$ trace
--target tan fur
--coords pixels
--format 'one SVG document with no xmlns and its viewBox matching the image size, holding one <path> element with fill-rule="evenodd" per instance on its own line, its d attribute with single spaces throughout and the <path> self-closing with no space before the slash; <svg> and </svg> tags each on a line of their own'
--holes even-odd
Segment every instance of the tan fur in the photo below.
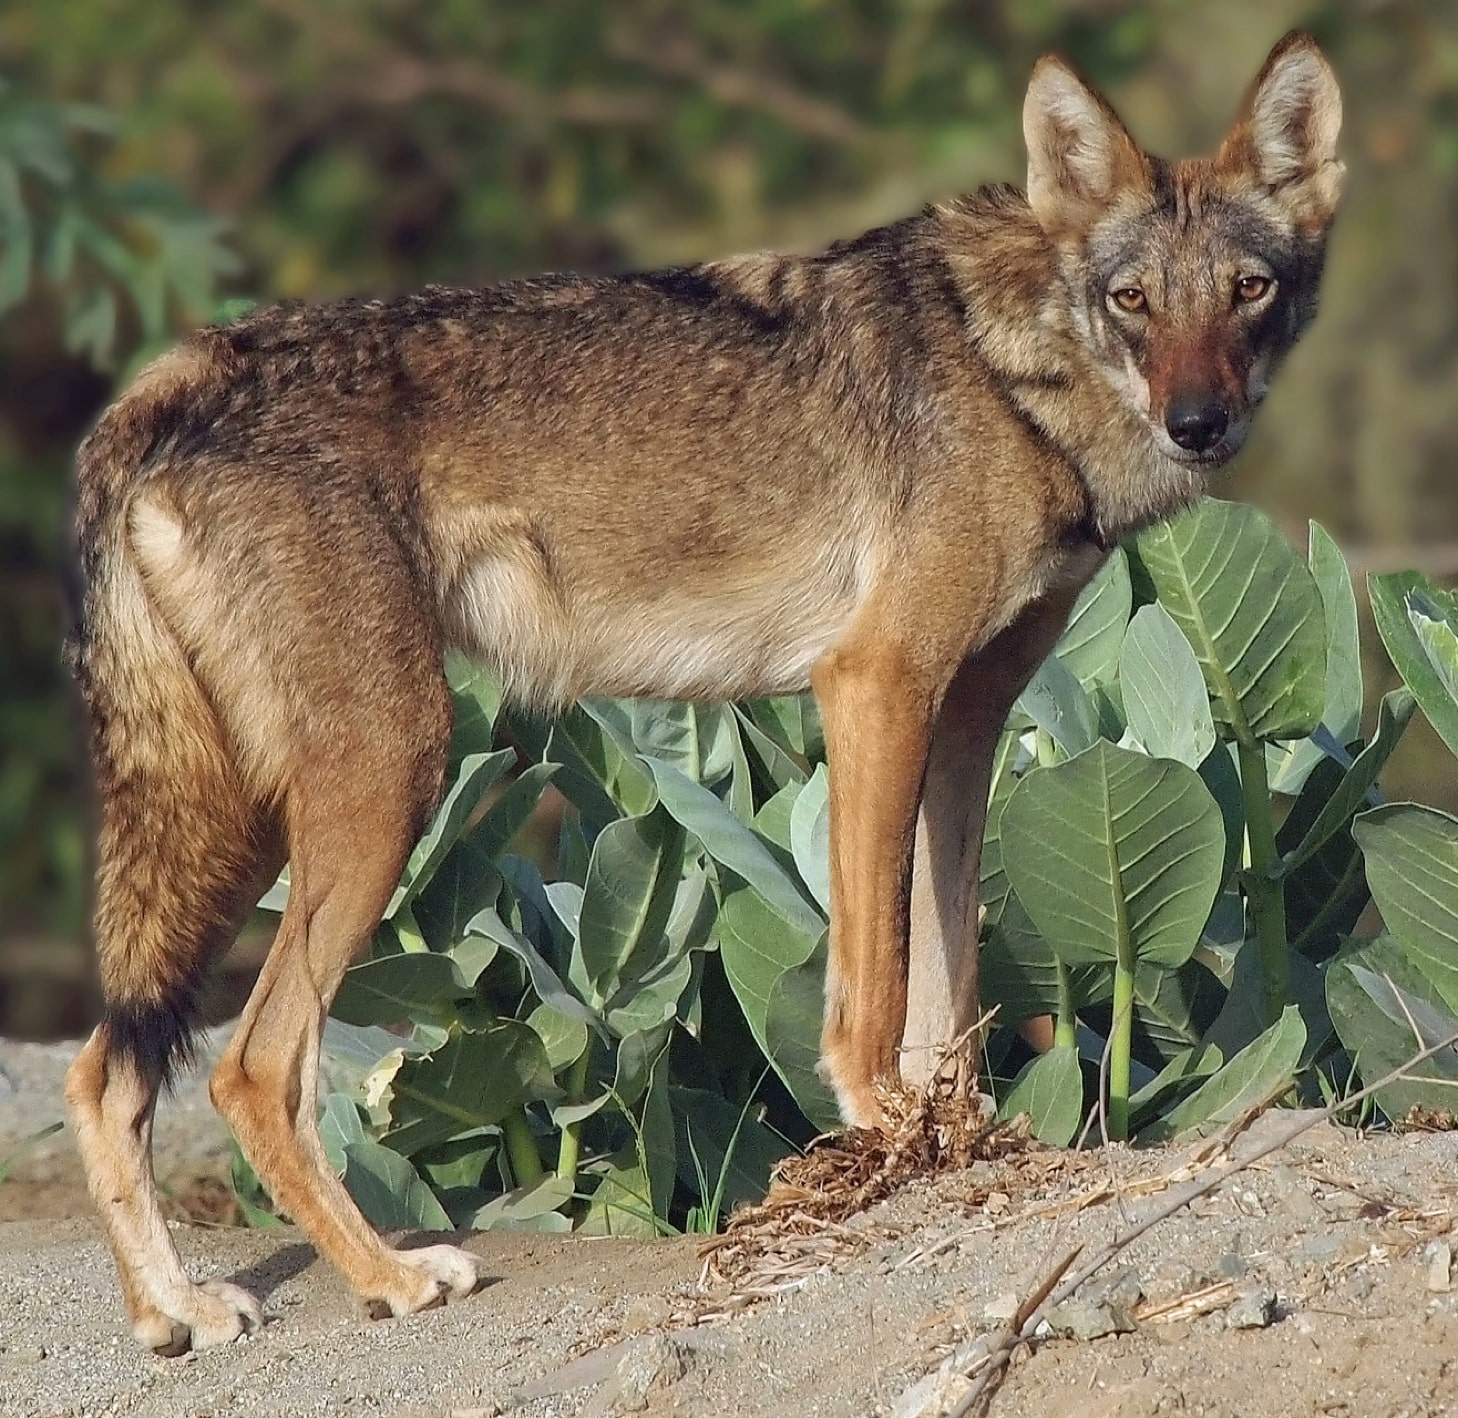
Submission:
<svg viewBox="0 0 1458 1418">
<path fill-rule="evenodd" d="M 429 290 L 403 300 L 270 310 L 198 335 L 147 369 L 104 417 L 80 456 L 76 518 L 85 592 L 71 655 L 91 716 L 102 820 L 96 927 L 108 1016 L 71 1071 L 67 1098 L 138 1339 L 164 1352 L 225 1341 L 259 1323 L 258 1305 L 233 1287 L 190 1283 L 159 1215 L 148 1155 L 156 1089 L 183 1054 L 201 975 L 286 856 L 293 885 L 275 944 L 212 1083 L 212 1096 L 271 1192 L 371 1306 L 400 1314 L 470 1290 L 475 1265 L 449 1246 L 398 1254 L 376 1238 L 328 1167 L 314 1121 L 320 1028 L 346 967 L 368 940 L 440 792 L 451 723 L 441 657 L 452 646 L 494 664 L 517 698 L 552 706 L 584 694 L 739 697 L 813 687 L 822 708 L 831 773 L 832 945 L 822 1055 L 848 1122 L 875 1125 L 877 1080 L 925 1076 L 934 1053 L 976 1019 L 977 875 L 991 756 L 1009 707 L 1056 640 L 1077 594 L 1117 540 L 1199 496 L 1208 469 L 1232 454 L 1276 367 L 1310 317 L 1337 186 L 1335 84 L 1314 45 L 1298 36 L 1277 47 L 1218 159 L 1169 165 L 1138 150 L 1108 105 L 1056 59 L 1040 63 L 1028 92 L 1029 193 L 990 188 L 806 258 L 760 253 L 693 268 L 606 279 L 551 277 L 480 291 Z M 1230 431 L 1191 452 L 1165 426 L 1193 395 L 1219 400 Z M 1269 268 L 1280 292 L 1237 309 L 1231 283 Z M 1148 307 L 1126 320 L 1110 303 L 1121 282 L 1137 285 Z"/>
</svg>

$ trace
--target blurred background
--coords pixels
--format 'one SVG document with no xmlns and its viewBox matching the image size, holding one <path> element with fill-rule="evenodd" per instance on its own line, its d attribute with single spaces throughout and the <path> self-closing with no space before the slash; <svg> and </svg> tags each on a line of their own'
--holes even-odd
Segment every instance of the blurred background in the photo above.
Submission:
<svg viewBox="0 0 1458 1418">
<path fill-rule="evenodd" d="M 1361 572 L 1410 566 L 1458 579 L 1458 5 L 1451 0 L 1158 0 L 551 0 L 152 0 L 10 0 L 0 11 L 0 1033 L 36 1038 L 83 1031 L 94 1017 L 85 924 L 89 848 L 84 747 L 59 661 L 71 454 L 120 378 L 191 325 L 215 318 L 231 300 L 396 292 L 430 281 L 474 284 L 541 269 L 607 270 L 691 261 L 764 246 L 811 248 L 989 180 L 1022 180 L 1019 105 L 1031 62 L 1046 48 L 1062 50 L 1104 87 L 1146 147 L 1173 156 L 1216 144 L 1270 44 L 1295 24 L 1313 30 L 1335 64 L 1345 92 L 1348 195 L 1331 255 L 1320 323 L 1297 352 L 1234 475 L 1215 491 L 1262 505 L 1301 543 L 1308 517 L 1325 523 Z M 1414 729 L 1388 779 L 1389 793 L 1458 808 L 1458 768 L 1425 727 Z M 1389 674 L 1368 624 L 1366 671 L 1375 691 Z M 246 974 L 256 941 L 234 963 Z"/>
</svg>

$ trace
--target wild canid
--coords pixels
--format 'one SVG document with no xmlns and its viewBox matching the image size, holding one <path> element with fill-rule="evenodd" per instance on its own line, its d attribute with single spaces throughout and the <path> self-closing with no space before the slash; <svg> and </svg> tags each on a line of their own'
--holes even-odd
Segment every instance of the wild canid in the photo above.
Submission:
<svg viewBox="0 0 1458 1418">
<path fill-rule="evenodd" d="M 474 1288 L 475 1261 L 451 1246 L 396 1252 L 373 1233 L 328 1165 L 314 1122 L 320 1027 L 345 969 L 372 932 L 441 789 L 451 717 L 441 654 L 454 645 L 498 665 L 515 694 L 547 706 L 585 694 L 723 698 L 814 688 L 832 765 L 832 947 L 823 1057 L 848 1123 L 877 1123 L 876 1079 L 925 1075 L 929 1054 L 976 1018 L 976 880 L 992 745 L 1012 702 L 1057 637 L 1075 595 L 1121 537 L 1186 505 L 1241 444 L 1275 368 L 1310 319 L 1341 180 L 1339 89 L 1312 39 L 1293 34 L 1276 46 L 1215 157 L 1173 164 L 1142 153 L 1107 103 L 1055 57 L 1039 61 L 1025 99 L 1028 191 L 991 187 L 806 257 L 765 254 L 618 278 L 544 277 L 481 291 L 434 289 L 404 299 L 270 310 L 194 336 L 144 371 L 101 420 L 79 455 L 77 529 L 84 591 L 70 651 L 91 724 L 101 820 L 95 926 L 107 1015 L 71 1069 L 66 1098 L 139 1341 L 165 1353 L 224 1342 L 261 1323 L 258 1302 L 235 1285 L 189 1280 L 159 1211 L 150 1165 L 150 1122 L 159 1085 L 185 1054 L 199 980 L 287 858 L 293 891 L 269 957 L 210 1089 L 270 1192 L 369 1304 L 400 1315 Z"/>
</svg>

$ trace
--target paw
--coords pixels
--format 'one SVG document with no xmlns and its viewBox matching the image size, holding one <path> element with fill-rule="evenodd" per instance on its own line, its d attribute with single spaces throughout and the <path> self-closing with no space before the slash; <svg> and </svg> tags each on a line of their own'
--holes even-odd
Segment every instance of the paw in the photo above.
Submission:
<svg viewBox="0 0 1458 1418">
<path fill-rule="evenodd" d="M 834 1093 L 840 1115 L 847 1129 L 884 1130 L 887 1125 L 884 1109 L 876 1085 L 865 1072 L 844 1066 L 839 1059 L 839 1052 L 826 1048 L 816 1069 L 822 1082 Z"/>
<path fill-rule="evenodd" d="M 392 1252 L 395 1263 L 387 1285 L 364 1299 L 372 1319 L 413 1313 L 469 1296 L 479 1287 L 482 1276 L 478 1260 L 468 1252 L 453 1246 L 439 1245 L 418 1249 Z"/>
<path fill-rule="evenodd" d="M 249 1292 L 227 1282 L 214 1280 L 191 1287 L 165 1311 L 159 1308 L 151 1308 L 133 1318 L 133 1333 L 139 1342 L 162 1357 L 176 1357 L 188 1351 L 223 1345 L 259 1330 L 263 1324 L 263 1312 L 258 1302 Z"/>
</svg>

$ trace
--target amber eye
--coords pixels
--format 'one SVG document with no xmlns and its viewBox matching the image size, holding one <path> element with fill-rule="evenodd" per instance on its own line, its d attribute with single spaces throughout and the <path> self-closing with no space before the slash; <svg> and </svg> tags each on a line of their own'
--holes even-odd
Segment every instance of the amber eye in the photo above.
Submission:
<svg viewBox="0 0 1458 1418">
<path fill-rule="evenodd" d="M 1114 290 L 1111 294 L 1113 302 L 1122 310 L 1131 313 L 1143 312 L 1147 307 L 1147 301 L 1144 292 L 1136 287 L 1127 287 Z"/>
<path fill-rule="evenodd" d="M 1271 279 L 1263 276 L 1246 276 L 1237 280 L 1235 290 L 1237 300 L 1248 303 L 1257 301 L 1264 297 L 1274 284 Z"/>
</svg>

